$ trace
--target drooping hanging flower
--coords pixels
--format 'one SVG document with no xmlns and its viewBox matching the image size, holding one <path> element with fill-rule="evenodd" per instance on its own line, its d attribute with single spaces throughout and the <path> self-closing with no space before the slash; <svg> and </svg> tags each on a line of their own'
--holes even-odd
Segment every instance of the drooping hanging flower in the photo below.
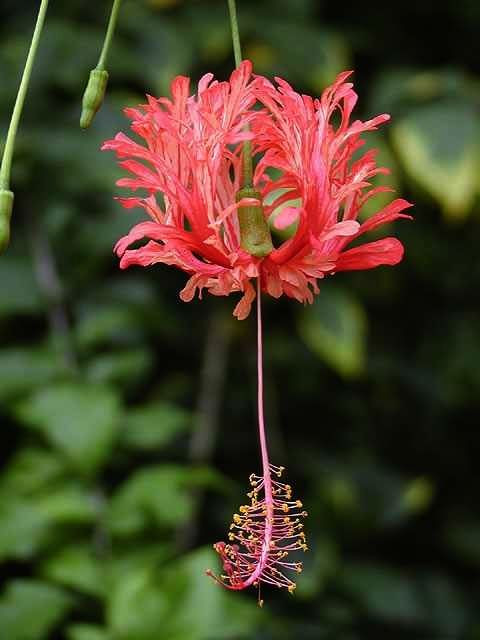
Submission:
<svg viewBox="0 0 480 640">
<path fill-rule="evenodd" d="M 122 269 L 132 265 L 149 266 L 159 262 L 178 267 L 191 275 L 180 295 L 187 302 L 204 289 L 217 296 L 238 292 L 244 293 L 233 314 L 240 319 L 247 317 L 253 300 L 257 297 L 258 424 L 262 464 L 262 476 L 251 475 L 250 504 L 242 506 L 233 518 L 227 541 L 213 545 L 222 560 L 222 574 L 207 573 L 232 591 L 267 583 L 294 591 L 295 583 L 285 572 L 301 572 L 301 563 L 287 559 L 290 551 L 307 550 L 302 518 L 306 515 L 299 500 L 292 499 L 292 488 L 279 480 L 284 468 L 270 465 L 263 414 L 261 291 L 276 298 L 285 295 L 310 304 L 319 291 L 318 280 L 342 270 L 368 269 L 381 265 L 396 265 L 403 257 L 403 245 L 392 236 L 353 247 L 348 246 L 361 235 L 397 218 L 409 218 L 403 211 L 412 205 L 399 198 L 361 224 L 357 219 L 364 202 L 387 187 L 373 187 L 369 180 L 379 173 L 388 173 L 387 169 L 377 166 L 373 149 L 361 155 L 362 135 L 390 118 L 384 114 L 365 122 L 349 120 L 357 99 L 346 71 L 316 100 L 295 92 L 286 82 L 278 78 L 275 85 L 261 76 L 252 76 L 250 61 L 241 62 L 227 82 L 216 82 L 209 73 L 200 80 L 196 96 L 189 94 L 189 79 L 179 75 L 172 83 L 172 99 L 148 97 L 147 104 L 125 112 L 132 119 L 131 130 L 147 144 L 139 143 L 121 133 L 102 146 L 115 151 L 131 177 L 119 179 L 118 186 L 145 190 L 147 195 L 118 198 L 125 208 L 142 207 L 151 219 L 137 225 L 115 245 Z M 269 223 L 280 229 L 295 224 L 295 234 L 275 248 L 271 240 Z M 254 172 L 252 166 L 253 156 L 259 158 Z M 146 240 L 146 244 L 131 248 L 136 242 Z"/>
<path fill-rule="evenodd" d="M 363 132 L 375 129 L 390 117 L 384 114 L 365 122 L 348 122 L 357 97 L 347 79 L 350 72 L 342 73 L 318 100 L 296 93 L 284 80 L 276 79 L 277 87 L 261 76 L 251 76 L 251 62 L 243 61 L 227 82 L 216 82 L 210 73 L 201 78 L 196 95 L 189 95 L 189 80 L 179 75 L 171 84 L 172 99 L 149 97 L 146 105 L 124 111 L 132 121 L 131 130 L 146 141 L 142 145 L 120 132 L 102 148 L 114 150 L 131 177 L 119 179 L 118 186 L 146 190 L 147 196 L 118 198 L 125 208 L 143 207 L 151 219 L 137 225 L 115 245 L 122 269 L 134 265 L 149 266 L 160 262 L 181 268 L 191 276 L 179 296 L 187 302 L 204 289 L 218 296 L 244 292 L 233 313 L 240 319 L 247 317 L 256 292 L 250 281 L 260 276 L 262 290 L 274 297 L 285 295 L 310 304 L 318 291 L 318 280 L 339 271 L 397 264 L 403 257 L 403 247 L 397 239 L 389 237 L 348 249 L 348 245 L 366 232 L 405 215 L 403 211 L 412 205 L 399 198 L 360 225 L 356 218 L 366 200 L 387 187 L 373 188 L 369 180 L 378 173 L 388 173 L 387 169 L 377 167 L 373 150 L 357 158 Z M 296 221 L 298 227 L 293 237 L 274 249 L 266 223 L 273 212 L 294 199 L 301 204 L 284 207 L 273 223 L 280 229 Z M 263 154 L 256 167 L 251 188 L 244 189 L 242 155 L 245 141 L 251 141 L 251 154 Z M 129 248 L 145 237 L 149 242 L 137 248 Z M 332 124 L 337 111 L 341 117 L 339 126 Z M 275 180 L 270 177 L 271 168 L 281 175 Z"/>
</svg>

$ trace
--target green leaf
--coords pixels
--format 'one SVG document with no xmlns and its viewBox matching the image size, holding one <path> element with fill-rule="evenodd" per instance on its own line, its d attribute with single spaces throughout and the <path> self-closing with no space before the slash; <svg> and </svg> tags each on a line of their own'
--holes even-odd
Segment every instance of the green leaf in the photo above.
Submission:
<svg viewBox="0 0 480 640">
<path fill-rule="evenodd" d="M 0 495 L 30 495 L 41 490 L 47 485 L 61 476 L 65 470 L 65 464 L 57 454 L 49 450 L 37 448 L 25 448 L 19 450 L 10 461 L 0 478 Z"/>
<path fill-rule="evenodd" d="M 71 483 L 57 488 L 40 491 L 26 498 L 3 494 L 0 503 L 0 558 L 12 557 L 25 559 L 31 557 L 49 541 L 54 533 L 58 531 L 58 527 L 64 525 L 75 525 L 90 524 L 97 518 L 97 510 L 93 496 L 78 484 Z"/>
<path fill-rule="evenodd" d="M 139 407 L 131 410 L 125 415 L 124 426 L 121 437 L 125 445 L 136 449 L 145 450 L 161 448 L 167 445 L 178 435 L 190 428 L 191 424 L 191 415 L 186 411 L 174 405 L 163 403 L 156 403 Z"/>
<path fill-rule="evenodd" d="M 55 385 L 38 391 L 18 407 L 17 412 L 18 418 L 29 426 L 42 432 L 49 441 L 70 459 L 77 468 L 86 473 L 91 473 L 99 469 L 111 453 L 119 425 L 120 413 L 119 398 L 105 386 L 68 383 Z"/>
<path fill-rule="evenodd" d="M 162 629 L 162 637 L 167 637 L 164 626 L 167 618 L 167 603 L 164 588 L 153 567 L 146 567 L 126 574 L 121 582 L 115 584 L 110 591 L 107 612 L 107 619 L 112 636 L 122 640 L 157 640 L 159 633 L 159 629 Z"/>
<path fill-rule="evenodd" d="M 104 344 L 127 344 L 137 341 L 141 333 L 142 328 L 138 321 L 137 315 L 131 307 L 123 305 L 100 305 L 90 305 L 83 309 L 75 328 L 76 344 L 83 349 L 91 349 Z"/>
<path fill-rule="evenodd" d="M 102 596 L 105 590 L 105 580 L 104 571 L 102 565 L 92 552 L 91 546 L 82 544 L 73 544 L 62 549 L 51 556 L 42 564 L 41 572 L 44 577 L 51 580 L 65 585 L 94 596 Z"/>
<path fill-rule="evenodd" d="M 447 98 L 462 101 L 478 94 L 475 79 L 470 78 L 463 70 L 454 68 L 430 70 L 420 70 L 413 68 L 389 68 L 374 79 L 367 111 L 378 113 L 393 113 L 395 119 L 397 114 L 403 113 L 414 105 L 430 103 Z"/>
<path fill-rule="evenodd" d="M 457 100 L 444 100 L 413 109 L 407 116 L 394 124 L 392 131 L 395 148 L 406 171 L 412 180 L 418 184 L 434 198 L 442 208 L 446 217 L 450 219 L 464 219 L 472 208 L 478 184 L 478 176 L 480 169 L 480 158 L 478 150 L 478 143 L 480 139 L 480 122 L 474 106 Z"/>
<path fill-rule="evenodd" d="M 50 521 L 46 513 L 34 502 L 21 499 L 11 499 L 7 501 L 4 497 L 0 503 L 0 559 L 11 557 L 22 559 L 31 558 L 44 543 L 49 533 Z"/>
<path fill-rule="evenodd" d="M 148 567 L 128 574 L 124 580 L 115 584 L 110 594 L 107 615 L 112 635 L 122 640 L 159 640 L 159 637 L 171 640 L 219 640 L 225 638 L 244 638 L 253 630 L 260 613 L 258 607 L 238 594 L 231 594 L 220 588 L 205 575 L 205 569 L 215 565 L 217 560 L 212 550 L 200 549 L 173 562 L 165 570 Z"/>
<path fill-rule="evenodd" d="M 68 627 L 67 632 L 67 636 L 68 640 L 113 640 L 111 635 L 104 628 L 86 624 L 75 624 Z"/>
<path fill-rule="evenodd" d="M 401 623 L 409 623 L 423 621 L 425 617 L 425 609 L 421 601 L 420 594 L 415 584 L 404 574 L 390 567 L 364 564 L 348 565 L 341 579 L 341 583 L 351 595 L 355 596 L 371 617 L 385 621 Z"/>
<path fill-rule="evenodd" d="M 42 300 L 38 286 L 31 263 L 23 258 L 15 257 L 7 254 L 1 257 L 0 264 L 0 281 L 2 284 L 3 292 L 0 298 L 0 315 L 38 312 L 42 310 Z"/>
<path fill-rule="evenodd" d="M 68 612 L 72 604 L 71 598 L 60 588 L 37 580 L 22 579 L 9 582 L 0 601 L 0 629 L 5 640 L 44 640 L 48 634 Z"/>
<path fill-rule="evenodd" d="M 309 348 L 340 374 L 345 377 L 354 377 L 363 373 L 365 367 L 367 322 L 363 307 L 346 291 L 332 287 L 330 283 L 328 287 L 324 287 L 321 295 L 316 298 L 314 304 L 300 311 L 298 327 L 301 336 Z"/>
<path fill-rule="evenodd" d="M 340 562 L 338 546 L 333 538 L 324 536 L 313 539 L 310 536 L 308 541 L 311 552 L 307 561 L 304 565 L 304 570 L 301 576 L 297 583 L 296 596 L 303 599 L 310 599 L 324 589 L 331 579 L 338 573 Z"/>
<path fill-rule="evenodd" d="M 86 368 L 85 374 L 87 379 L 92 383 L 111 384 L 124 384 L 131 385 L 132 381 L 137 381 L 146 376 L 153 365 L 153 355 L 145 348 L 139 348 L 128 350 L 101 354 L 92 359 Z"/>
<path fill-rule="evenodd" d="M 58 524 L 68 523 L 73 524 L 88 524 L 94 521 L 97 515 L 97 510 L 94 496 L 81 485 L 78 483 L 70 482 L 70 483 L 44 493 L 44 494 L 35 498 L 35 502 L 37 505 L 48 518 Z"/>
<path fill-rule="evenodd" d="M 159 566 L 172 556 L 172 547 L 155 538 L 154 542 L 140 545 L 134 543 L 131 545 L 114 546 L 113 554 L 109 559 L 108 563 L 107 582 L 109 591 L 128 579 L 128 575 L 136 573 Z M 173 542 L 171 536 L 169 541 Z"/>
<path fill-rule="evenodd" d="M 51 351 L 43 348 L 8 348 L 0 351 L 0 399 L 8 399 L 17 397 L 31 391 L 37 387 L 45 384 L 59 374 L 59 368 Z"/>
<path fill-rule="evenodd" d="M 169 527 L 175 527 L 188 520 L 192 511 L 192 498 L 188 490 L 190 469 L 172 465 L 164 465 L 140 469 L 131 476 L 115 493 L 110 503 L 109 524 L 112 532 L 118 535 L 132 535 L 140 532 L 150 525 Z"/>
<path fill-rule="evenodd" d="M 250 638 L 260 618 L 265 617 L 254 600 L 243 597 L 239 594 L 229 592 L 221 588 L 205 575 L 205 569 L 218 567 L 218 556 L 209 548 L 202 548 L 182 557 L 166 570 L 162 577 L 165 582 L 165 588 L 169 601 L 169 614 L 166 619 L 168 632 L 165 636 L 172 640 L 181 640 L 185 638 L 192 640 L 219 640 L 225 638 Z M 177 606 L 178 601 L 182 602 L 182 607 Z"/>
</svg>

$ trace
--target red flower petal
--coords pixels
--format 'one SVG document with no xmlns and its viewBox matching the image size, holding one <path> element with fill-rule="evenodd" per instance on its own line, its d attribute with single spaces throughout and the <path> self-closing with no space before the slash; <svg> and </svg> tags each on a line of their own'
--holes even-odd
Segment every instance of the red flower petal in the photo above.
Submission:
<svg viewBox="0 0 480 640">
<path fill-rule="evenodd" d="M 365 244 L 348 250 L 340 254 L 336 262 L 336 271 L 340 271 L 370 269 L 382 265 L 395 265 L 399 263 L 403 257 L 404 251 L 403 244 L 397 239 L 392 237 L 388 237 L 383 239 Z"/>
</svg>

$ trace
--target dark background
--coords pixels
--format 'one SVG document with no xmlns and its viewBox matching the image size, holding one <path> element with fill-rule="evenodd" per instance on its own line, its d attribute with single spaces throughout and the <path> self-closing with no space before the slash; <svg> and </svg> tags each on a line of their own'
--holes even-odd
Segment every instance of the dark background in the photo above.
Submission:
<svg viewBox="0 0 480 640">
<path fill-rule="evenodd" d="M 284 76 L 296 89 L 316 96 L 344 68 L 354 68 L 360 118 L 388 111 L 393 122 L 367 138 L 393 173 L 386 181 L 414 203 L 415 222 L 397 222 L 393 231 L 406 245 L 406 258 L 398 267 L 342 274 L 325 282 L 313 307 L 305 308 L 291 300 L 265 302 L 266 411 L 273 462 L 287 466 L 287 478 L 310 512 L 306 527 L 310 549 L 295 595 L 264 588 L 265 608 L 257 608 L 255 592 L 231 594 L 218 588 L 202 572 L 219 566 L 210 544 L 225 537 L 231 515 L 244 500 L 248 474 L 259 469 L 255 420 L 255 317 L 239 323 L 231 317 L 234 299 L 209 298 L 184 305 L 177 297 L 187 276 L 166 266 L 120 272 L 111 247 L 141 215 L 126 212 L 112 200 L 120 173 L 112 155 L 98 152 L 102 141 L 127 128 L 121 107 L 142 102 L 144 92 L 163 96 L 176 73 L 197 77 L 208 71 L 227 78 L 233 64 L 225 3 L 218 1 L 124 0 L 109 64 L 110 81 L 106 103 L 88 132 L 78 129 L 79 107 L 85 81 L 99 54 L 110 2 L 52 1 L 17 141 L 11 185 L 16 195 L 11 248 L 0 258 L 0 417 L 2 428 L 0 491 L 0 639 L 5 640 L 281 640 L 289 638 L 304 640 L 480 640 L 480 535 L 478 462 L 480 438 L 477 428 L 480 392 L 479 284 L 480 88 L 478 72 L 480 4 L 475 1 L 316 2 L 312 0 L 240 1 L 239 12 L 244 52 L 259 73 Z M 0 133 L 4 137 L 39 2 L 2 0 L 0 11 Z M 367 215 L 386 202 L 378 196 Z"/>
</svg>

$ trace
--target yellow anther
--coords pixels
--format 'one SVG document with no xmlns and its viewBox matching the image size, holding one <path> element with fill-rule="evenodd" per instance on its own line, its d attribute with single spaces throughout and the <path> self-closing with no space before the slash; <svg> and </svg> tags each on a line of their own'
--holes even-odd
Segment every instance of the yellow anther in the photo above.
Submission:
<svg viewBox="0 0 480 640">
<path fill-rule="evenodd" d="M 283 503 L 282 506 L 282 510 L 286 513 L 290 512 L 289 511 L 289 506 L 285 503 Z"/>
<path fill-rule="evenodd" d="M 287 484 L 284 487 L 285 491 L 287 491 L 287 492 L 292 490 L 291 486 Z"/>
<path fill-rule="evenodd" d="M 289 524 L 291 520 L 290 517 L 287 516 L 283 518 L 283 522 L 286 524 Z"/>
<path fill-rule="evenodd" d="M 233 533 L 229 533 L 228 536 L 228 537 L 230 541 L 234 541 L 235 539 L 235 535 Z"/>
<path fill-rule="evenodd" d="M 239 509 L 240 513 L 247 513 L 249 508 L 247 505 L 241 505 Z"/>
<path fill-rule="evenodd" d="M 302 563 L 297 563 L 295 567 L 295 569 L 297 573 L 301 573 L 303 569 Z"/>
<path fill-rule="evenodd" d="M 296 585 L 295 583 L 291 583 L 288 587 L 288 589 L 289 593 L 293 594 L 294 590 L 296 589 Z"/>
<path fill-rule="evenodd" d="M 264 604 L 264 600 L 263 599 L 259 599 L 258 601 L 258 605 L 262 608 Z"/>
<path fill-rule="evenodd" d="M 297 508 L 301 508 L 303 507 L 303 503 L 299 500 L 296 501 L 296 506 Z"/>
<path fill-rule="evenodd" d="M 241 520 L 242 522 L 240 515 L 235 513 L 233 516 L 233 520 L 235 524 L 241 524 Z"/>
</svg>

